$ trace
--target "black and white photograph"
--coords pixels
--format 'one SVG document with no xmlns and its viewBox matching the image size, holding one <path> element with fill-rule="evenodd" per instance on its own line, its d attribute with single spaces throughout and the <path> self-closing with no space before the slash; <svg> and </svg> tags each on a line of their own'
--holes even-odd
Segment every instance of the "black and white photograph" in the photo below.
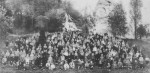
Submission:
<svg viewBox="0 0 150 73">
<path fill-rule="evenodd" d="M 150 73 L 150 0 L 0 0 L 0 73 Z"/>
</svg>

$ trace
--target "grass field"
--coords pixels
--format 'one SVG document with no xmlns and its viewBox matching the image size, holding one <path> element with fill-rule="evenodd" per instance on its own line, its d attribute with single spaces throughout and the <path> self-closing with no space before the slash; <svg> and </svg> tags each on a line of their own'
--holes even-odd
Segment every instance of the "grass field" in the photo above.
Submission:
<svg viewBox="0 0 150 73">
<path fill-rule="evenodd" d="M 0 65 L 0 73 L 150 73 L 150 64 L 148 65 L 147 66 L 147 67 L 143 69 L 129 70 L 126 69 L 114 70 L 109 71 L 96 68 L 96 69 L 91 70 L 87 69 L 77 70 L 66 70 L 68 71 L 62 70 L 56 70 L 52 71 L 48 70 L 29 70 L 25 71 L 21 70 L 16 70 L 14 67 L 4 66 L 1 64 Z M 137 44 L 139 48 L 141 48 L 144 54 L 150 57 L 150 39 L 145 39 L 143 40 L 139 40 L 135 41 L 135 40 L 130 41 L 130 43 L 135 44 Z M 3 47 L 6 47 L 4 46 L 4 42 L 3 41 L 5 40 L 1 40 L 0 43 L 0 52 L 4 50 L 5 50 L 7 49 Z M 10 36 L 9 39 L 11 39 Z"/>
</svg>

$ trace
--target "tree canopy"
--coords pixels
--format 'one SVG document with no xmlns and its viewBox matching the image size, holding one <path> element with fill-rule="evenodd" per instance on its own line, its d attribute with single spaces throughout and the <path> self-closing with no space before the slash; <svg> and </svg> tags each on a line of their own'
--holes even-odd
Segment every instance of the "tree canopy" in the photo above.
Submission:
<svg viewBox="0 0 150 73">
<path fill-rule="evenodd" d="M 30 31 L 28 32 L 35 31 L 36 31 L 38 27 L 39 30 L 45 28 L 45 30 L 50 31 L 50 30 L 55 31 L 59 30 L 57 29 L 57 30 L 53 28 L 59 27 L 58 28 L 61 27 L 63 18 L 62 19 L 64 11 L 64 10 L 62 6 L 62 4 L 60 0 L 5 0 L 5 4 L 7 9 L 11 11 L 9 12 L 12 12 L 12 15 L 14 18 L 15 19 L 13 23 L 14 23 L 14 27 L 17 29 L 24 29 L 26 31 Z"/>
<path fill-rule="evenodd" d="M 137 29 L 137 35 L 138 35 L 140 39 L 145 36 L 147 35 L 146 27 L 145 26 L 141 24 L 141 26 L 140 24 L 138 28 Z"/>
<path fill-rule="evenodd" d="M 135 32 L 134 30 L 135 39 L 137 39 L 137 27 L 139 23 L 141 20 L 141 13 L 142 1 L 140 0 L 131 0 L 131 4 L 130 2 L 131 6 L 131 12 L 130 10 L 131 16 L 131 21 L 132 21 L 134 25 L 134 28 Z"/>
<path fill-rule="evenodd" d="M 125 13 L 123 9 L 121 4 L 117 4 L 119 5 L 116 5 L 112 12 L 109 14 L 108 21 L 109 24 L 111 29 L 111 33 L 115 36 L 123 36 L 127 33 L 126 20 Z"/>
</svg>

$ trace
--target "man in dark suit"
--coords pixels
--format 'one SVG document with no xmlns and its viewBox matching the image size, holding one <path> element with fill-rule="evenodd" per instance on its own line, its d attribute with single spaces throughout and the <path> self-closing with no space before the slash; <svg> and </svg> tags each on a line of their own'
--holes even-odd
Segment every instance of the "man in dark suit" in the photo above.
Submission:
<svg viewBox="0 0 150 73">
<path fill-rule="evenodd" d="M 46 39 L 45 32 L 46 31 L 42 30 L 41 29 L 39 39 L 38 43 L 40 43 L 37 45 L 41 44 L 42 48 L 42 50 L 45 43 L 46 43 Z"/>
</svg>

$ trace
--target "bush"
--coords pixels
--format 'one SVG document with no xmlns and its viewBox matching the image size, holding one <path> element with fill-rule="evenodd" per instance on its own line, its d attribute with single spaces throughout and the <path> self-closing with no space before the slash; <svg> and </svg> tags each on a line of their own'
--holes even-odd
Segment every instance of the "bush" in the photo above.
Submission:
<svg viewBox="0 0 150 73">
<path fill-rule="evenodd" d="M 142 39 L 142 37 L 146 36 L 147 32 L 145 26 L 141 24 L 141 26 L 140 24 L 138 28 L 137 29 L 137 33 L 140 39 Z"/>
</svg>

